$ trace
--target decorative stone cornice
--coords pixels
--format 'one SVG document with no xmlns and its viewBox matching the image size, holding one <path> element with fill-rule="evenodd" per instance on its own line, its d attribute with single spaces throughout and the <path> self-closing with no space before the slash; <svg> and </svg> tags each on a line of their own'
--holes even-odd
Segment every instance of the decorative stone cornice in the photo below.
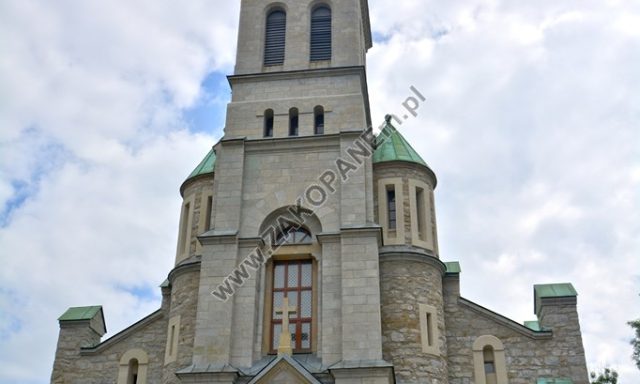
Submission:
<svg viewBox="0 0 640 384">
<path fill-rule="evenodd" d="M 216 383 L 230 383 L 235 382 L 239 375 L 239 371 L 234 367 L 230 365 L 208 364 L 209 365 L 200 366 L 192 365 L 175 372 L 175 375 L 180 379 L 181 383 L 203 383 L 207 382 Z"/>
<path fill-rule="evenodd" d="M 441 275 L 444 275 L 446 271 L 446 267 L 444 263 L 432 255 L 428 254 L 425 250 L 420 249 L 420 252 L 412 248 L 414 247 L 401 247 L 403 248 L 385 246 L 380 249 L 379 254 L 380 262 L 387 262 L 410 261 L 425 263 L 434 267 L 440 271 Z"/>
<path fill-rule="evenodd" d="M 268 153 L 291 152 L 293 146 L 299 151 L 332 149 L 339 150 L 339 144 L 340 134 L 324 134 L 326 135 L 302 136 L 294 136 L 254 139 L 245 141 L 245 147 L 246 153 Z"/>
<path fill-rule="evenodd" d="M 329 243 L 336 243 L 340 242 L 341 237 L 339 232 L 334 232 L 330 233 L 324 232 L 326 233 L 320 233 L 315 236 L 320 244 Z"/>
<path fill-rule="evenodd" d="M 248 237 L 244 238 L 238 238 L 238 243 L 239 247 L 263 247 L 265 244 L 264 239 L 260 237 Z"/>
<path fill-rule="evenodd" d="M 167 279 L 171 285 L 175 279 L 179 276 L 185 273 L 196 271 L 200 271 L 201 262 L 200 257 L 192 257 L 182 262 L 172 269 L 169 273 Z"/>
<path fill-rule="evenodd" d="M 330 77 L 344 75 L 350 75 L 355 74 L 361 76 L 366 81 L 365 66 L 348 66 L 344 67 L 334 67 L 311 69 L 306 69 L 286 71 L 270 72 L 233 75 L 226 76 L 232 89 L 234 84 L 245 82 L 254 82 L 258 79 L 263 79 L 267 77 L 273 80 L 281 80 L 302 79 L 310 77 Z"/>
<path fill-rule="evenodd" d="M 373 172 L 384 170 L 389 169 L 402 169 L 402 168 L 424 172 L 429 180 L 431 181 L 432 187 L 434 190 L 437 185 L 437 178 L 434 171 L 427 165 L 424 165 L 402 160 L 393 160 L 395 161 L 375 162 L 373 164 Z"/>
<path fill-rule="evenodd" d="M 224 231 L 216 230 L 211 230 L 196 237 L 202 245 L 227 244 L 232 244 L 238 242 L 237 231 L 235 230 L 228 230 Z"/>
</svg>

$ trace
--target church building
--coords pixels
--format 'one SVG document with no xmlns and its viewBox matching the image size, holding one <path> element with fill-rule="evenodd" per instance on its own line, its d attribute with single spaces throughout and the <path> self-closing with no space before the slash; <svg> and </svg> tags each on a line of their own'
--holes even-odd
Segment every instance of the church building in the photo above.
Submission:
<svg viewBox="0 0 640 384">
<path fill-rule="evenodd" d="M 388 115 L 378 136 L 372 134 L 365 66 L 366 52 L 372 45 L 367 0 L 241 0 L 236 67 L 228 79 L 232 91 L 223 135 L 180 187 L 182 199 L 175 265 L 161 286 L 162 307 L 111 337 L 101 340 L 107 329 L 102 306 L 69 308 L 59 319 L 60 331 L 51 380 L 55 384 L 166 384 L 189 383 L 261 384 L 406 384 L 588 384 L 588 377 L 577 311 L 577 293 L 570 283 L 535 285 L 532 290 L 535 318 L 521 325 L 460 295 L 461 266 L 439 253 L 434 196 L 436 174 L 396 129 L 398 118 Z"/>
</svg>

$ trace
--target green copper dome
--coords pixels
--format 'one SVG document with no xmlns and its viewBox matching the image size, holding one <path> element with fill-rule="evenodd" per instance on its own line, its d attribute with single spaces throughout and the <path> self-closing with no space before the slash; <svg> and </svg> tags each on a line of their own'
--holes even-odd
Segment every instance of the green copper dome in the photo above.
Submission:
<svg viewBox="0 0 640 384">
<path fill-rule="evenodd" d="M 373 163 L 378 163 L 392 161 L 403 161 L 416 163 L 429 167 L 420 156 L 411 146 L 395 127 L 390 123 L 390 116 L 387 116 L 385 126 L 376 139 L 376 145 L 377 147 L 373 155 Z"/>
<path fill-rule="evenodd" d="M 213 173 L 215 165 L 216 157 L 214 150 L 212 148 L 194 170 L 190 174 L 185 181 L 198 176 Z"/>
</svg>

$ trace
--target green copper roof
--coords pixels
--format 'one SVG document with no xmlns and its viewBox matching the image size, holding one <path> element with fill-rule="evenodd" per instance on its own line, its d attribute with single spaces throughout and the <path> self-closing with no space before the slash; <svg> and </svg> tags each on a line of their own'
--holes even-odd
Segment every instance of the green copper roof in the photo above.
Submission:
<svg viewBox="0 0 640 384">
<path fill-rule="evenodd" d="M 58 318 L 59 321 L 86 320 L 91 320 L 102 308 L 102 306 L 87 306 L 85 307 L 72 307 L 68 309 L 65 313 Z"/>
<path fill-rule="evenodd" d="M 574 297 L 578 295 L 571 283 L 557 283 L 555 284 L 540 284 L 534 285 L 534 290 L 536 299 L 542 298 L 565 297 Z"/>
<path fill-rule="evenodd" d="M 541 331 L 541 328 L 539 322 L 535 320 L 531 321 L 524 321 L 524 326 L 532 330 L 537 331 Z"/>
<path fill-rule="evenodd" d="M 461 272 L 461 268 L 459 262 L 455 261 L 451 262 L 444 262 L 444 263 L 446 267 L 446 273 L 459 273 Z"/>
<path fill-rule="evenodd" d="M 385 126 L 376 139 L 376 145 L 377 147 L 373 155 L 373 163 L 378 163 L 392 161 L 406 161 L 428 166 L 424 160 L 420 156 L 411 146 L 395 127 L 391 124 L 389 115 L 387 114 Z"/>
<path fill-rule="evenodd" d="M 572 380 L 567 378 L 538 378 L 536 384 L 573 384 Z"/>
<path fill-rule="evenodd" d="M 197 176 L 212 173 L 214 172 L 214 168 L 216 159 L 215 151 L 214 153 L 213 147 L 198 165 L 191 173 L 187 178 L 187 180 Z"/>
</svg>

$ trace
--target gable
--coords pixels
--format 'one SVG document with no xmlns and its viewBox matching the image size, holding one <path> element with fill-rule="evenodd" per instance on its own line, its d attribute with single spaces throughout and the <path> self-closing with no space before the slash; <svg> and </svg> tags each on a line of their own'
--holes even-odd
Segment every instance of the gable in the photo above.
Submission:
<svg viewBox="0 0 640 384">
<path fill-rule="evenodd" d="M 303 367 L 297 362 L 289 356 L 284 355 L 276 358 L 247 384 L 320 384 L 320 382 L 316 379 Z"/>
</svg>

